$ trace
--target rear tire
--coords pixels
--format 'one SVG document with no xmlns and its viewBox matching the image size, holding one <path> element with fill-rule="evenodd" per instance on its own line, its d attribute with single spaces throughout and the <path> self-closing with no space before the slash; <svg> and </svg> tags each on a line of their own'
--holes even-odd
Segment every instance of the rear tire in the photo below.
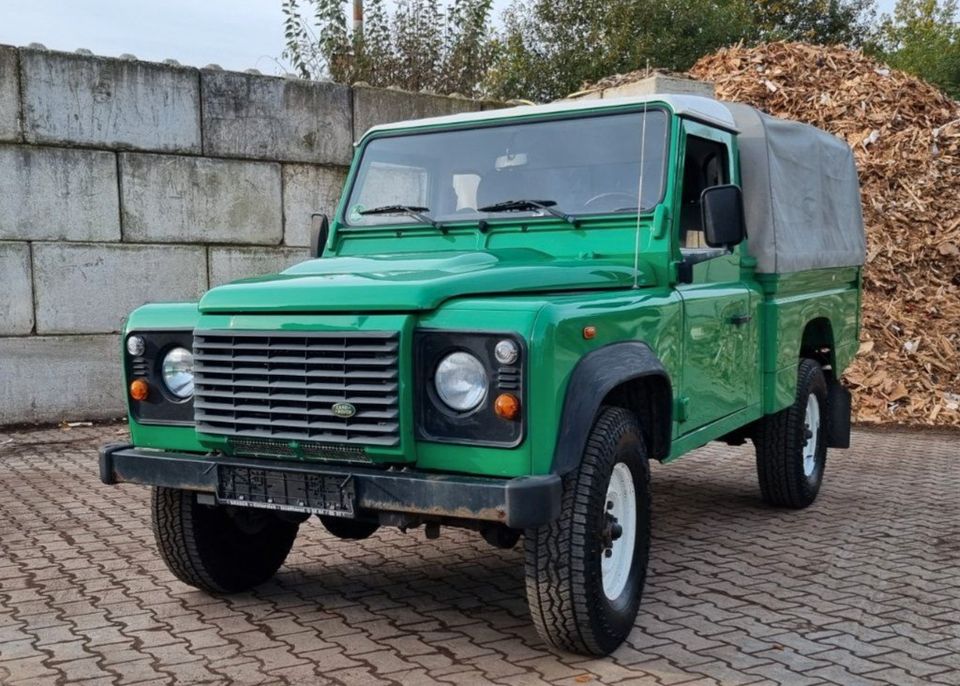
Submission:
<svg viewBox="0 0 960 686">
<path fill-rule="evenodd" d="M 634 626 L 646 577 L 650 532 L 649 464 L 637 417 L 622 408 L 602 407 L 590 435 L 579 467 L 564 477 L 561 516 L 552 523 L 524 532 L 526 590 L 531 616 L 542 639 L 557 649 L 593 656 L 608 655 L 624 641 Z"/>
<path fill-rule="evenodd" d="M 272 512 L 260 509 L 202 505 L 198 503 L 196 493 L 177 489 L 154 487 L 151 500 L 152 526 L 160 555 L 172 573 L 184 583 L 208 592 L 229 594 L 245 591 L 270 579 L 283 563 L 297 535 L 300 524 L 282 519 Z"/>
<path fill-rule="evenodd" d="M 772 505 L 796 509 L 805 508 L 815 501 L 822 483 L 826 462 L 827 383 L 821 367 L 815 360 L 802 359 L 799 366 L 796 397 L 793 405 L 774 414 L 766 416 L 758 422 L 753 439 L 755 445 L 758 478 L 763 500 Z"/>
</svg>

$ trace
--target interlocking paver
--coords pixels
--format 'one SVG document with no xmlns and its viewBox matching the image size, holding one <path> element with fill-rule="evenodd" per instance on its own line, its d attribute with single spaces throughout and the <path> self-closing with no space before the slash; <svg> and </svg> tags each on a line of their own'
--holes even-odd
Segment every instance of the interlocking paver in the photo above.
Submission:
<svg viewBox="0 0 960 686">
<path fill-rule="evenodd" d="M 105 487 L 96 478 L 96 449 L 100 443 L 122 439 L 122 426 L 63 429 L 0 433 L 0 673 L 0 684 L 240 684 L 537 684 L 865 684 L 960 683 L 960 545 L 955 522 L 960 521 L 960 467 L 953 435 L 857 431 L 853 450 L 832 454 L 821 499 L 804 513 L 773 510 L 759 503 L 750 447 L 708 446 L 674 466 L 653 465 L 655 531 L 648 584 L 635 629 L 623 647 L 602 661 L 549 652 L 536 635 L 525 610 L 521 551 L 493 551 L 474 533 L 450 529 L 438 541 L 425 541 L 421 532 L 382 530 L 362 543 L 335 540 L 315 522 L 306 523 L 290 557 L 274 580 L 250 593 L 215 598 L 180 584 L 166 569 L 153 548 L 145 488 Z"/>
</svg>

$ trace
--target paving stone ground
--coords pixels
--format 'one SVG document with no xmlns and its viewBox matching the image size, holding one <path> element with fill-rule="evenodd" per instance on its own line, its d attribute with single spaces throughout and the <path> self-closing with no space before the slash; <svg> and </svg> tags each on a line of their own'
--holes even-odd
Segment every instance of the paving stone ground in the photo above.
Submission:
<svg viewBox="0 0 960 686">
<path fill-rule="evenodd" d="M 135 486 L 106 487 L 97 480 L 96 447 L 124 437 L 121 425 L 102 426 L 0 434 L 0 682 L 4 684 L 515 684 L 960 684 L 960 462 L 956 435 L 856 432 L 853 450 L 833 452 L 819 501 L 804 513 L 770 509 L 759 503 L 751 448 L 712 445 L 674 464 L 653 467 L 655 532 L 649 581 L 635 629 L 626 644 L 608 659 L 590 659 L 547 651 L 531 626 L 524 601 L 521 552 L 492 550 L 476 533 L 446 529 L 439 540 L 427 541 L 421 531 L 382 530 L 362 543 L 334 540 L 315 520 L 304 525 L 291 556 L 274 580 L 251 593 L 214 598 L 175 581 L 156 554 L 149 525 L 147 489 Z"/>
</svg>

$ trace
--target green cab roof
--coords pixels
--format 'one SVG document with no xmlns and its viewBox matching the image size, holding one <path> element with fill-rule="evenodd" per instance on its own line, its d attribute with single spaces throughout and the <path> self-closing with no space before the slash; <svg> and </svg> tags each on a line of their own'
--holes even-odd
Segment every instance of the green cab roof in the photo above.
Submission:
<svg viewBox="0 0 960 686">
<path fill-rule="evenodd" d="M 644 105 L 665 105 L 676 114 L 717 126 L 736 133 L 737 128 L 733 115 L 724 103 L 714 99 L 701 96 L 666 94 L 651 94 L 653 95 L 605 99 L 560 101 L 542 105 L 527 105 L 491 110 L 461 113 L 443 116 L 395 122 L 373 126 L 359 140 L 374 134 L 403 130 L 438 127 L 467 125 L 473 123 L 487 123 L 500 120 L 534 117 L 584 111 L 598 111 Z"/>
</svg>

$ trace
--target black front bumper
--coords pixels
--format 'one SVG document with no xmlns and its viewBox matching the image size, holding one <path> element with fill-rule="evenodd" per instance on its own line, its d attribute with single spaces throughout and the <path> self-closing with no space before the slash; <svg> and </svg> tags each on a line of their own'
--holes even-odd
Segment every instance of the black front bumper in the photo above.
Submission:
<svg viewBox="0 0 960 686">
<path fill-rule="evenodd" d="M 190 454 L 140 449 L 129 445 L 111 444 L 100 449 L 100 479 L 106 484 L 125 482 L 189 490 L 217 495 L 219 480 L 218 468 L 222 466 L 243 467 L 290 473 L 348 476 L 354 481 L 357 507 L 363 510 L 405 513 L 456 519 L 499 522 L 513 528 L 536 527 L 554 520 L 560 513 L 561 483 L 558 475 L 531 476 L 506 479 L 463 475 L 437 474 L 406 470 L 384 470 L 354 466 L 284 462 L 276 460 Z"/>
</svg>

